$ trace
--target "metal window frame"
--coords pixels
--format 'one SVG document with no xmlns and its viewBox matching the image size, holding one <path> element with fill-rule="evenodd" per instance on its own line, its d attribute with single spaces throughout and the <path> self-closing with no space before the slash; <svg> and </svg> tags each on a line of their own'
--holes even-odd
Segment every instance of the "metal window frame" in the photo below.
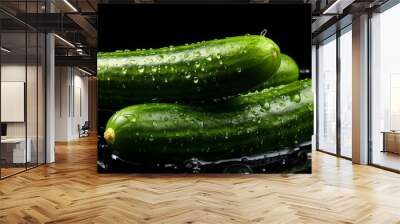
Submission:
<svg viewBox="0 0 400 224">
<path fill-rule="evenodd" d="M 368 109 L 367 113 L 368 121 L 367 127 L 368 135 L 367 140 L 368 138 L 368 157 L 367 161 L 368 165 L 379 168 L 385 170 L 397 173 L 400 173 L 400 169 L 396 169 L 386 166 L 379 164 L 373 162 L 373 148 L 372 125 L 372 103 L 373 105 L 372 98 L 373 91 L 372 84 L 372 56 L 373 52 L 372 43 L 373 39 L 372 38 L 372 21 L 374 13 L 383 13 L 388 10 L 397 5 L 400 4 L 400 0 L 389 0 L 377 8 L 368 11 L 368 15 L 367 26 L 368 27 L 367 34 L 367 43 L 368 47 L 367 60 L 368 67 L 367 72 L 367 80 L 368 84 L 367 89 L 368 87 L 367 105 Z"/>
<path fill-rule="evenodd" d="M 319 113 L 320 109 L 321 109 L 319 105 L 319 92 L 320 88 L 319 83 L 319 73 L 320 71 L 319 66 L 320 68 L 319 60 L 320 56 L 319 55 L 319 49 L 321 44 L 325 42 L 336 41 L 336 55 L 337 53 L 338 38 L 336 33 L 333 34 L 328 36 L 322 40 L 317 43 L 316 52 L 316 94 L 317 98 L 316 107 L 316 136 L 316 151 L 322 152 L 331 155 L 337 156 L 337 154 L 336 154 L 320 148 L 319 135 L 320 137 L 319 119 L 320 121 Z M 338 149 L 337 138 L 337 132 L 336 134 L 336 153 L 337 153 Z M 336 57 L 336 71 L 337 69 L 337 55 Z M 337 110 L 336 112 L 336 124 L 337 122 Z M 337 79 L 336 81 L 336 92 L 337 90 Z M 337 91 L 336 93 L 336 102 L 337 100 Z M 337 131 L 337 126 L 336 128 L 336 133 Z M 331 37 L 336 36 L 333 38 Z M 331 40 L 328 39 L 333 39 Z"/>
<path fill-rule="evenodd" d="M 400 170 L 399 170 L 373 163 L 373 153 L 372 130 L 372 64 L 372 55 L 373 51 L 372 46 L 372 25 L 371 21 L 373 17 L 373 13 L 382 13 L 400 3 L 400 0 L 389 0 L 385 2 L 385 3 L 378 7 L 373 9 L 367 10 L 366 13 L 368 13 L 367 38 L 368 53 L 367 56 L 367 67 L 368 65 L 367 74 L 368 90 L 367 101 L 367 105 L 368 109 L 367 113 L 368 119 L 367 127 L 368 135 L 367 139 L 368 143 L 368 159 L 367 164 L 374 167 L 397 173 L 400 173 Z M 332 36 L 329 36 L 316 44 L 316 89 L 317 93 L 316 96 L 317 100 L 316 113 L 316 150 L 325 153 L 338 157 L 350 160 L 352 159 L 341 154 L 340 141 L 338 138 L 341 130 L 340 123 L 340 117 L 338 118 L 339 113 L 338 112 L 338 104 L 340 108 L 340 92 L 336 93 L 337 104 L 336 113 L 337 130 L 339 128 L 336 132 L 337 133 L 336 140 L 336 144 L 337 148 L 336 153 L 332 153 L 319 148 L 319 108 L 318 104 L 319 92 L 319 79 L 318 81 L 319 73 L 319 59 L 318 52 L 319 44 Z M 344 34 L 342 33 L 336 36 L 336 41 L 337 46 L 340 45 L 340 36 Z M 340 84 L 340 70 L 337 70 L 337 76 L 339 73 L 339 79 L 336 80 L 336 85 Z M 340 63 L 340 56 L 337 50 L 337 58 L 339 58 Z M 343 28 L 342 27 L 341 31 L 345 30 L 347 26 Z M 341 91 L 340 90 L 340 86 L 337 90 Z"/>
<path fill-rule="evenodd" d="M 348 28 L 353 24 L 351 23 L 342 28 L 338 26 L 336 28 L 336 32 L 333 34 L 318 42 L 316 46 L 316 96 L 316 151 L 322 152 L 331 155 L 348 160 L 352 161 L 352 158 L 342 155 L 341 144 L 341 128 L 340 105 L 341 101 L 340 96 L 341 67 L 340 63 L 341 59 L 340 54 L 340 37 L 346 33 L 352 30 Z M 319 125 L 319 110 L 321 109 L 319 106 L 319 91 L 320 87 L 319 86 L 319 50 L 320 44 L 327 41 L 336 41 L 336 149 L 335 153 L 330 152 L 319 147 L 319 132 L 320 134 Z M 335 36 L 335 38 L 331 40 L 328 40 L 333 37 L 331 36 Z"/>
</svg>

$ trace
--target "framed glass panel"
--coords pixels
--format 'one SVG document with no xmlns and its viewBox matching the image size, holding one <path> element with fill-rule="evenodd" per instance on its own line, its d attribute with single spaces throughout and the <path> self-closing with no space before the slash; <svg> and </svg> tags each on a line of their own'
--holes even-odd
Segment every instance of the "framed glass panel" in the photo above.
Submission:
<svg viewBox="0 0 400 224">
<path fill-rule="evenodd" d="M 38 72 L 39 74 L 38 66 L 39 60 L 38 53 L 39 37 L 37 31 L 28 27 L 27 28 L 27 66 L 26 97 L 27 125 L 27 143 L 31 151 L 29 160 L 27 163 L 27 167 L 30 168 L 34 167 L 38 165 Z M 26 12 L 31 14 L 38 13 L 39 9 L 39 5 L 37 1 L 27 2 Z M 35 21 L 30 21 L 37 25 L 38 17 L 32 17 L 32 20 L 37 20 Z"/>
<path fill-rule="evenodd" d="M 331 153 L 336 154 L 336 83 L 336 77 L 337 73 L 336 68 L 336 34 L 319 45 L 317 55 L 318 53 L 318 59 L 317 63 L 318 69 L 318 107 L 318 149 Z"/>
<path fill-rule="evenodd" d="M 352 38 L 351 25 L 342 31 L 340 38 L 340 94 L 340 152 L 341 156 L 352 158 Z"/>
<path fill-rule="evenodd" d="M 400 20 L 400 3 L 381 13 L 373 15 L 371 19 L 371 61 L 371 78 L 370 119 L 371 123 L 370 128 L 370 135 L 372 143 L 371 147 L 371 163 L 377 165 L 396 170 L 400 170 L 400 105 L 399 101 L 400 91 L 400 64 L 398 60 L 398 53 L 400 50 L 400 31 L 397 27 Z"/>
<path fill-rule="evenodd" d="M 0 88 L 1 92 L 0 105 L 1 138 L 0 151 L 0 179 L 17 173 L 44 163 L 46 158 L 45 151 L 45 103 L 46 83 L 45 74 L 46 56 L 45 47 L 46 41 L 45 34 L 29 25 L 7 14 L 0 12 L 0 63 L 1 71 L 0 79 L 1 83 Z M 0 1 L 0 7 L 17 10 L 20 12 L 19 16 L 24 16 L 24 12 L 31 13 L 45 13 L 45 0 L 36 1 Z M 35 24 L 40 21 L 31 21 L 39 18 L 32 15 L 32 17 L 26 18 Z"/>
<path fill-rule="evenodd" d="M 30 148 L 26 137 L 26 101 L 26 76 L 27 72 L 26 61 L 26 32 L 3 32 L 1 35 L 1 46 L 3 50 L 1 50 L 1 117 L 2 130 L 1 151 L 1 171 L 2 177 L 4 177 L 26 170 L 26 162 L 30 162 L 31 154 Z"/>
</svg>

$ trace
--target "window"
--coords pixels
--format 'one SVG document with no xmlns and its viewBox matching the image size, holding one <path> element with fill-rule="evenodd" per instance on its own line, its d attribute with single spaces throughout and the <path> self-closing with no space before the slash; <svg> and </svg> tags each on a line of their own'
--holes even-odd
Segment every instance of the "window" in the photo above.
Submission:
<svg viewBox="0 0 400 224">
<path fill-rule="evenodd" d="M 352 158 L 352 33 L 351 26 L 349 26 L 343 30 L 342 30 L 340 38 L 340 94 L 340 154 L 345 157 Z"/>
<path fill-rule="evenodd" d="M 319 45 L 318 52 L 318 89 L 318 149 L 332 153 L 336 153 L 336 75 L 337 77 L 336 68 L 336 36 L 334 35 L 323 43 Z"/>
<path fill-rule="evenodd" d="M 371 106 L 370 117 L 371 122 L 370 129 L 372 145 L 371 152 L 371 159 L 373 164 L 397 170 L 400 170 L 400 105 L 399 101 L 400 91 L 400 64 L 398 58 L 398 52 L 400 52 L 400 31 L 397 24 L 400 20 L 400 4 L 399 4 L 381 13 L 373 15 L 371 19 L 371 63 L 371 94 L 370 102 Z"/>
</svg>

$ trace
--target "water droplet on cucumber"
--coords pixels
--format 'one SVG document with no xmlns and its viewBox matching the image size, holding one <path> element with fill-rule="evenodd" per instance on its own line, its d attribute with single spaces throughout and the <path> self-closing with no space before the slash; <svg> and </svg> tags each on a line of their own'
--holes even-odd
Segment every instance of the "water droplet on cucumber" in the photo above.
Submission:
<svg viewBox="0 0 400 224">
<path fill-rule="evenodd" d="M 299 94 L 296 94 L 292 96 L 291 99 L 293 101 L 297 103 L 299 103 L 301 100 L 301 98 Z"/>
<path fill-rule="evenodd" d="M 229 139 L 229 135 L 227 131 L 225 134 L 225 139 Z"/>
<path fill-rule="evenodd" d="M 127 74 L 127 68 L 122 68 L 122 74 L 125 75 Z"/>
<path fill-rule="evenodd" d="M 265 110 L 269 110 L 270 109 L 270 105 L 269 102 L 266 102 L 264 105 Z"/>
<path fill-rule="evenodd" d="M 144 71 L 144 67 L 139 67 L 138 70 L 139 73 L 143 73 Z"/>
</svg>

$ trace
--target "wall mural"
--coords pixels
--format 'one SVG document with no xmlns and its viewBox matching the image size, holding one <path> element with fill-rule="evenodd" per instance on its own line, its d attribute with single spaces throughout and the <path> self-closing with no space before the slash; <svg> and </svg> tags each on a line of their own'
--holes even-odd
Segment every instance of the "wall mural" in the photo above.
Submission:
<svg viewBox="0 0 400 224">
<path fill-rule="evenodd" d="M 311 173 L 311 137 L 313 133 L 313 95 L 310 78 L 311 56 L 311 10 L 309 5 L 232 4 L 228 5 L 206 4 L 178 4 L 99 5 L 98 25 L 99 31 L 97 62 L 98 98 L 98 172 L 171 173 Z"/>
</svg>

